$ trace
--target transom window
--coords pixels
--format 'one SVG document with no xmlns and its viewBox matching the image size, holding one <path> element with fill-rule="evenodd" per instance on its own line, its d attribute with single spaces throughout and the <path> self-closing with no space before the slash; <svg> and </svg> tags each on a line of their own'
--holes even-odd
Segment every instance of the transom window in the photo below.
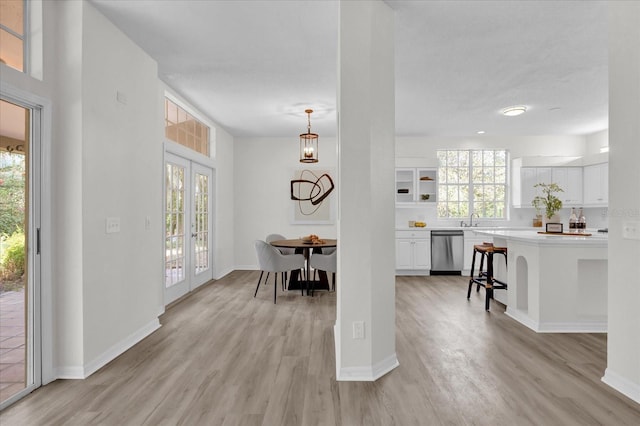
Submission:
<svg viewBox="0 0 640 426">
<path fill-rule="evenodd" d="M 438 174 L 438 196 L 437 209 L 439 218 L 464 218 L 475 212 L 480 218 L 506 219 L 507 155 L 507 150 L 438 150 L 437 155 L 439 163 Z"/>
<path fill-rule="evenodd" d="M 169 99 L 165 98 L 165 134 L 166 138 L 171 140 L 202 154 L 206 156 L 210 156 L 210 148 L 209 137 L 210 131 L 209 127 L 194 117 Z"/>
<path fill-rule="evenodd" d="M 20 71 L 24 72 L 26 68 L 26 15 L 26 0 L 0 0 L 0 61 L 10 67 Z"/>
</svg>

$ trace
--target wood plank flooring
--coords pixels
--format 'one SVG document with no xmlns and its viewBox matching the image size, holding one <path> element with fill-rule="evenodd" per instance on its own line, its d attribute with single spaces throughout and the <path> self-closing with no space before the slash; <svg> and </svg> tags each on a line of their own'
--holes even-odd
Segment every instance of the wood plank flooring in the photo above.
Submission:
<svg viewBox="0 0 640 426">
<path fill-rule="evenodd" d="M 640 425 L 640 406 L 599 381 L 606 366 L 606 334 L 537 334 L 504 315 L 504 307 L 494 302 L 491 313 L 484 312 L 483 289 L 467 302 L 465 277 L 397 277 L 397 353 L 401 366 L 374 383 L 336 382 L 333 331 L 335 316 L 335 293 L 317 292 L 314 298 L 279 291 L 277 305 L 272 304 L 272 281 L 252 298 L 258 272 L 238 270 L 171 307 L 160 320 L 164 327 L 84 381 L 60 380 L 43 387 L 0 413 L 0 425 L 346 425 Z"/>
</svg>

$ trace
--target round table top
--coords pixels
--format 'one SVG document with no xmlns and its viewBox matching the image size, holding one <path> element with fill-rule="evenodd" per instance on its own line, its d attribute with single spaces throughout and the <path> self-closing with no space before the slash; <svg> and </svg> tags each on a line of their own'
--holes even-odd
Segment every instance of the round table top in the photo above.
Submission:
<svg viewBox="0 0 640 426">
<path fill-rule="evenodd" d="M 301 239 L 288 239 L 286 240 L 280 240 L 272 241 L 270 244 L 277 247 L 296 248 L 333 247 L 337 246 L 337 239 L 321 239 L 325 243 L 309 243 L 305 242 Z"/>
</svg>

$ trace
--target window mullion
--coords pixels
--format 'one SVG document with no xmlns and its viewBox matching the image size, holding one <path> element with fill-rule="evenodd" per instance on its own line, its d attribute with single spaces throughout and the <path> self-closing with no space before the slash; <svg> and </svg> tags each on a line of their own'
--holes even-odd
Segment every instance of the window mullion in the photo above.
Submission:
<svg viewBox="0 0 640 426">
<path fill-rule="evenodd" d="M 468 208 L 469 214 L 473 214 L 474 198 L 474 193 L 473 170 L 473 150 L 468 150 L 469 158 L 468 171 L 469 175 L 468 202 L 469 203 Z"/>
</svg>

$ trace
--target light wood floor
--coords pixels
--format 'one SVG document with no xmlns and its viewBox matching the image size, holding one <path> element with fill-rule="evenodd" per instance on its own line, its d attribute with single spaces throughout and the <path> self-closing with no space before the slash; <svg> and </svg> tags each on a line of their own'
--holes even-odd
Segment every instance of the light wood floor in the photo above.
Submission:
<svg viewBox="0 0 640 426">
<path fill-rule="evenodd" d="M 600 382 L 606 365 L 606 335 L 597 334 L 537 334 L 505 316 L 501 305 L 494 304 L 489 315 L 483 310 L 483 290 L 467 301 L 465 277 L 397 277 L 397 353 L 401 366 L 374 383 L 336 382 L 333 331 L 335 316 L 335 293 L 320 292 L 313 298 L 300 296 L 299 292 L 279 293 L 277 306 L 272 303 L 272 285 L 261 288 L 256 299 L 252 298 L 258 272 L 237 271 L 170 308 L 161 319 L 164 327 L 84 381 L 59 380 L 38 390 L 0 414 L 1 426 L 23 425 L 375 425 L 640 425 L 640 406 Z"/>
</svg>

